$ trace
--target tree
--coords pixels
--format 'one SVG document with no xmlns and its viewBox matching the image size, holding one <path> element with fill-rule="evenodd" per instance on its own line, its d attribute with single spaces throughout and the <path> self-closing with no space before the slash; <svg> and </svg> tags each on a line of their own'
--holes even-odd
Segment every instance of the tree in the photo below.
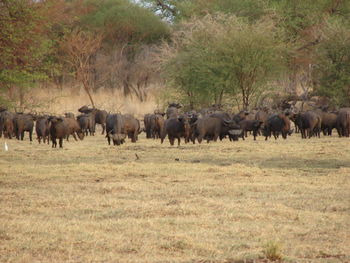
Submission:
<svg viewBox="0 0 350 263">
<path fill-rule="evenodd" d="M 314 78 L 317 82 L 316 93 L 320 95 L 328 97 L 334 105 L 341 106 L 350 106 L 350 23 L 341 19 L 337 19 L 328 22 L 322 33 L 322 42 L 318 45 L 316 53 L 317 55 L 317 62 L 314 73 Z"/>
<path fill-rule="evenodd" d="M 43 4 L 27 0 L 4 0 L 0 2 L 0 68 L 0 86 L 7 91 L 11 90 L 15 87 L 19 88 L 20 94 L 19 98 L 20 106 L 23 106 L 24 102 L 25 89 L 30 86 L 36 81 L 46 78 L 45 70 L 47 66 L 45 62 L 45 57 L 49 52 L 51 44 L 44 34 L 45 30 L 45 18 L 39 15 Z M 9 102 L 4 96 L 1 100 Z"/>
<path fill-rule="evenodd" d="M 80 30 L 81 29 L 75 29 L 63 39 L 61 43 L 61 48 L 64 53 L 63 59 L 73 70 L 75 74 L 75 78 L 83 84 L 84 89 L 88 95 L 93 107 L 95 107 L 94 101 L 91 94 L 91 85 L 92 79 L 91 64 L 90 59 L 94 56 L 101 46 L 101 44 L 103 37 L 101 34 L 97 34 Z"/>
<path fill-rule="evenodd" d="M 171 45 L 165 43 L 162 47 L 158 61 L 162 67 L 167 83 L 180 92 L 189 104 L 208 104 L 212 103 L 221 104 L 224 95 L 233 97 L 237 95 L 241 97 L 240 108 L 249 108 L 253 102 L 257 101 L 259 95 L 267 88 L 267 84 L 284 69 L 285 57 L 287 48 L 280 40 L 280 34 L 272 20 L 267 18 L 252 24 L 241 18 L 220 14 L 208 15 L 200 19 L 194 19 L 182 25 L 177 34 L 175 34 Z"/>
</svg>

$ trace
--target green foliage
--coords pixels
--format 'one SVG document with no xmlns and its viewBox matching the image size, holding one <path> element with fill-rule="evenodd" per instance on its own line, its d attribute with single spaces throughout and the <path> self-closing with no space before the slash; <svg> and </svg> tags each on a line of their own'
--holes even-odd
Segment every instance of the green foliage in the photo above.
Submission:
<svg viewBox="0 0 350 263">
<path fill-rule="evenodd" d="M 266 1 L 260 0 L 215 0 L 211 1 L 203 0 L 196 0 L 192 1 L 181 1 L 176 5 L 179 10 L 179 18 L 181 19 L 185 18 L 186 19 L 190 18 L 194 16 L 203 16 L 207 14 L 213 14 L 219 12 L 226 14 L 234 15 L 238 17 L 244 17 L 250 20 L 250 21 L 254 21 L 261 18 L 267 11 Z"/>
<path fill-rule="evenodd" d="M 318 80 L 319 84 L 316 91 L 320 95 L 330 97 L 333 104 L 340 106 L 350 106 L 350 23 L 341 19 L 336 19 L 329 22 L 323 31 L 323 42 L 317 47 L 318 62 L 316 66 L 314 78 Z"/>
<path fill-rule="evenodd" d="M 169 29 L 167 24 L 159 19 L 155 14 L 148 10 L 126 0 L 111 0 L 89 1 L 89 0 L 84 3 L 94 10 L 82 17 L 81 21 L 87 30 L 96 30 L 100 33 L 103 32 L 106 36 L 106 40 L 113 43 L 118 42 L 129 42 L 136 43 L 134 42 L 152 43 L 168 36 L 169 34 Z"/>
<path fill-rule="evenodd" d="M 46 65 L 44 61 L 46 55 L 49 51 L 51 46 L 43 34 L 43 21 L 40 15 L 39 10 L 40 5 L 27 0 L 15 0 L 13 1 L 3 1 L 0 7 L 0 12 L 1 16 L 0 23 L 0 49 L 0 84 L 2 87 L 9 88 L 13 86 L 23 87 L 33 85 L 34 81 L 45 78 L 44 72 Z"/>
<path fill-rule="evenodd" d="M 268 82 L 284 69 L 286 46 L 280 42 L 278 32 L 270 19 L 260 20 L 256 23 L 252 24 L 236 17 L 217 14 L 213 16 L 208 15 L 201 19 L 185 23 L 173 40 L 173 46 L 164 45 L 162 49 L 162 64 L 168 84 L 179 91 L 183 96 L 183 100 L 191 105 L 201 106 L 213 103 L 221 103 L 224 95 L 241 96 L 242 100 L 239 106 L 243 108 L 247 108 L 256 101 L 259 95 L 266 90 Z"/>
</svg>

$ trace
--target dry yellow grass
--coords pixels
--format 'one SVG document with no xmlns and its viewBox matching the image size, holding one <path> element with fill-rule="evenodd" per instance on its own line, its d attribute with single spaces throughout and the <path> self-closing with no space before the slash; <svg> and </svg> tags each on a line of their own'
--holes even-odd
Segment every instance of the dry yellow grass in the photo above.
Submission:
<svg viewBox="0 0 350 263">
<path fill-rule="evenodd" d="M 87 94 L 82 87 L 77 86 L 75 87 L 67 87 L 59 88 L 51 86 L 47 88 L 32 88 L 31 91 L 26 94 L 26 104 L 30 106 L 24 111 L 33 111 L 54 114 L 62 114 L 66 112 L 71 112 L 78 114 L 78 108 L 84 105 L 92 106 Z M 147 91 L 148 96 L 146 101 L 140 102 L 136 97 L 128 97 L 126 98 L 120 90 L 113 90 L 101 88 L 94 92 L 92 94 L 96 107 L 113 113 L 117 112 L 134 114 L 136 116 L 140 118 L 147 113 L 153 113 L 154 109 L 160 106 L 158 101 L 155 97 L 155 92 L 161 88 L 157 86 L 150 86 Z"/>
<path fill-rule="evenodd" d="M 261 137 L 255 142 L 251 139 L 232 143 L 226 141 L 215 143 L 196 145 L 189 144 L 171 148 L 168 143 L 160 145 L 159 141 L 147 140 L 143 137 L 135 144 L 128 142 L 120 147 L 108 146 L 103 136 L 99 134 L 94 137 L 88 137 L 80 142 L 64 142 L 64 149 L 53 149 L 49 146 L 34 142 L 30 145 L 27 135 L 24 142 L 8 141 L 9 151 L 3 152 L 3 139 L 1 139 L 0 164 L 0 262 L 238 262 L 251 259 L 257 262 L 274 253 L 285 262 L 350 262 L 350 156 L 349 139 L 341 139 L 337 137 L 305 140 L 295 135 L 287 140 L 270 141 L 266 142 Z"/>
</svg>

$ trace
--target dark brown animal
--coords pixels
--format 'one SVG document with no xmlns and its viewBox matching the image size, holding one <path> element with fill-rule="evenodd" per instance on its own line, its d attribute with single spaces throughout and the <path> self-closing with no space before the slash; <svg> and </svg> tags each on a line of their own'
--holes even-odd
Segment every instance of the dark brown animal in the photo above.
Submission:
<svg viewBox="0 0 350 263">
<path fill-rule="evenodd" d="M 165 121 L 163 116 L 159 114 L 155 114 L 155 126 L 153 132 L 153 137 L 156 138 L 161 138 L 161 135 L 163 131 L 164 127 L 164 123 Z"/>
<path fill-rule="evenodd" d="M 2 133 L 4 133 L 4 136 L 10 139 L 15 135 L 14 132 L 14 125 L 13 120 L 15 115 L 14 113 L 4 110 L 0 112 L 0 138 L 2 137 Z"/>
<path fill-rule="evenodd" d="M 320 133 L 321 129 L 322 121 L 321 117 L 316 113 L 313 111 L 307 111 L 307 112 L 295 114 L 294 119 L 295 117 L 295 122 L 297 125 L 301 133 L 302 138 L 304 138 L 304 139 L 308 137 L 310 138 L 314 135 L 320 137 Z"/>
<path fill-rule="evenodd" d="M 168 106 L 167 111 L 166 109 L 166 113 L 167 119 L 168 119 L 172 117 L 177 117 L 179 114 L 179 110 L 182 106 L 178 103 L 170 103 Z"/>
<path fill-rule="evenodd" d="M 131 140 L 134 144 L 138 139 L 138 135 L 140 132 L 140 124 L 139 120 L 138 120 L 131 115 L 129 114 L 125 114 L 124 116 L 123 114 L 124 120 L 124 128 L 123 126 L 124 133 L 128 135 L 128 138 L 131 138 Z"/>
<path fill-rule="evenodd" d="M 74 113 L 68 112 L 69 113 L 64 113 L 65 117 L 68 118 L 73 118 L 74 120 L 75 116 Z"/>
<path fill-rule="evenodd" d="M 341 108 L 339 111 L 337 118 L 336 124 L 339 137 L 345 136 L 343 137 L 349 137 L 350 133 L 350 108 Z"/>
<path fill-rule="evenodd" d="M 207 116 L 197 120 L 195 126 L 195 135 L 199 143 L 201 143 L 203 139 L 206 139 L 208 143 L 210 140 L 217 141 L 217 138 L 223 139 L 227 135 L 239 133 L 240 135 L 241 131 L 239 125 L 233 120 L 229 119 L 221 118 L 213 116 Z"/>
<path fill-rule="evenodd" d="M 105 129 L 106 125 L 106 120 L 108 113 L 104 110 L 102 110 L 94 108 L 88 108 L 87 106 L 83 106 L 77 110 L 79 111 L 79 112 L 87 114 L 91 113 L 93 117 L 93 129 L 95 133 L 95 129 L 96 123 L 101 125 L 102 127 L 102 133 L 100 134 L 104 134 Z"/>
<path fill-rule="evenodd" d="M 170 143 L 173 147 L 175 139 L 179 140 L 178 141 L 178 146 L 180 145 L 181 137 L 188 138 L 190 137 L 190 127 L 187 116 L 183 115 L 178 116 L 180 117 L 172 117 L 166 120 L 165 119 L 163 132 L 161 136 L 161 142 L 162 144 L 164 140 L 167 135 Z"/>
<path fill-rule="evenodd" d="M 265 140 L 267 140 L 272 134 L 276 140 L 280 134 L 282 134 L 283 139 L 287 139 L 287 135 L 291 135 L 292 132 L 289 117 L 284 114 L 272 114 L 268 119 L 263 129 L 263 135 L 265 136 Z"/>
<path fill-rule="evenodd" d="M 253 132 L 254 140 L 256 140 L 256 135 L 257 137 L 260 128 L 263 123 L 263 121 L 255 120 L 241 120 L 243 121 L 239 122 L 239 125 L 242 130 L 242 138 L 244 141 L 244 137 L 247 137 L 247 133 L 248 131 Z"/>
<path fill-rule="evenodd" d="M 59 139 L 59 147 L 63 149 L 63 139 L 69 137 L 69 135 L 73 135 L 74 139 L 77 140 L 76 135 L 78 136 L 80 140 L 83 140 L 84 136 L 84 134 L 81 130 L 78 123 L 75 119 L 58 117 L 49 117 L 49 120 L 51 124 L 50 129 L 50 136 L 52 143 L 52 147 L 55 148 L 57 147 L 57 139 Z"/>
<path fill-rule="evenodd" d="M 324 135 L 332 136 L 332 130 L 337 127 L 337 114 L 333 112 L 327 112 L 326 109 L 318 109 L 314 111 L 321 117 L 321 130 L 322 130 Z"/>
<path fill-rule="evenodd" d="M 43 140 L 43 142 L 49 144 L 50 126 L 51 124 L 48 116 L 40 116 L 42 117 L 37 117 L 35 125 L 36 133 L 39 144 L 41 143 L 41 140 Z"/>
<path fill-rule="evenodd" d="M 13 120 L 14 127 L 14 131 L 17 139 L 19 140 L 23 140 L 24 138 L 24 132 L 28 132 L 29 134 L 30 141 L 32 141 L 32 137 L 34 125 L 34 119 L 32 115 L 28 114 L 20 113 L 16 113 Z"/>
<path fill-rule="evenodd" d="M 91 137 L 92 136 L 94 135 L 94 128 L 93 126 L 94 120 L 93 116 L 89 113 L 90 114 L 82 114 L 77 116 L 77 120 L 82 131 L 85 135 L 86 137 L 89 133 Z"/>
<path fill-rule="evenodd" d="M 106 136 L 109 146 L 112 139 L 114 145 L 120 145 L 124 143 L 125 142 L 126 134 L 124 130 L 124 116 L 120 114 L 109 114 L 106 119 Z"/>
</svg>

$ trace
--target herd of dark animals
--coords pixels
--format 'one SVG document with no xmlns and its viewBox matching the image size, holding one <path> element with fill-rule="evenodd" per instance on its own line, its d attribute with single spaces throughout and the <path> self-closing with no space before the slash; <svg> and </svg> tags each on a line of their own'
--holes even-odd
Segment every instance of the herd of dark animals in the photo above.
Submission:
<svg viewBox="0 0 350 263">
<path fill-rule="evenodd" d="M 221 110 L 217 105 L 198 111 L 180 112 L 181 105 L 177 103 L 170 103 L 165 113 L 157 110 L 152 114 L 145 114 L 142 128 L 140 120 L 129 114 L 110 114 L 103 110 L 83 106 L 77 110 L 81 113 L 76 119 L 74 113 L 65 113 L 65 117 L 57 116 L 18 113 L 13 113 L 4 108 L 0 107 L 0 138 L 3 133 L 6 138 L 16 137 L 19 141 L 24 139 L 24 132 L 28 132 L 30 141 L 35 127 L 38 142 L 48 143 L 51 139 L 53 148 L 57 148 L 57 139 L 59 143 L 59 147 L 63 148 L 63 139 L 69 140 L 71 134 L 75 140 L 82 139 L 86 136 L 95 134 L 96 124 L 101 124 L 103 135 L 106 131 L 107 144 L 122 145 L 128 137 L 133 142 L 137 142 L 139 133 L 146 132 L 146 138 L 160 139 L 162 144 L 167 135 L 172 146 L 177 138 L 179 146 L 182 137 L 186 143 L 198 141 L 199 144 L 205 139 L 207 142 L 227 138 L 231 141 L 247 138 L 248 133 L 252 133 L 255 141 L 258 135 L 263 135 L 267 141 L 272 135 L 276 140 L 280 135 L 285 139 L 294 132 L 300 132 L 302 138 L 320 137 L 321 131 L 325 135 L 331 136 L 333 129 L 337 130 L 339 137 L 349 137 L 350 131 L 350 108 L 342 108 L 337 111 L 328 112 L 326 106 L 304 112 L 298 112 L 288 109 L 279 113 L 271 112 L 267 107 L 250 112 L 242 111 L 236 114 L 230 114 Z M 291 129 L 291 120 L 294 124 L 295 129 Z"/>
</svg>

